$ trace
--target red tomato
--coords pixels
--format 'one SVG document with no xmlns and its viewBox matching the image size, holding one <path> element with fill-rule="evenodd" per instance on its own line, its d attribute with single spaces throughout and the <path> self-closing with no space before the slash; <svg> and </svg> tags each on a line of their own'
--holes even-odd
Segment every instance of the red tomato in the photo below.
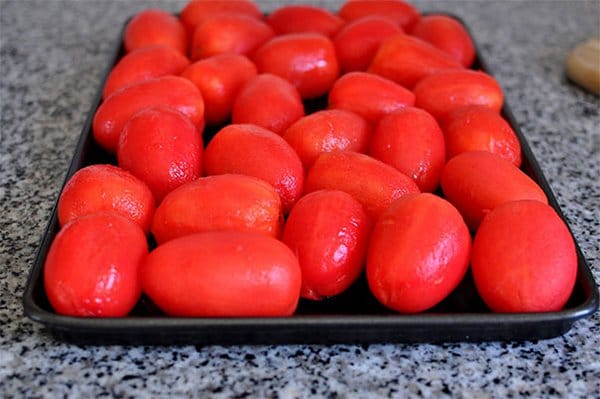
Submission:
<svg viewBox="0 0 600 399">
<path fill-rule="evenodd" d="M 187 79 L 173 76 L 164 76 L 132 84 L 110 95 L 99 107 L 93 119 L 93 135 L 97 143 L 110 152 L 116 153 L 119 137 L 127 120 L 136 113 L 145 108 L 156 106 L 166 106 L 174 108 L 190 118 L 193 124 L 202 130 L 204 126 L 204 102 L 201 94 L 197 87 Z"/>
<path fill-rule="evenodd" d="M 219 175 L 200 178 L 192 182 L 182 185 L 166 196 L 155 212 L 151 229 L 156 241 L 160 244 L 175 238 L 200 232 L 221 230 L 254 232 L 275 237 L 279 236 L 281 229 L 281 202 L 278 194 L 271 185 L 260 179 L 249 176 L 239 175 Z"/>
<path fill-rule="evenodd" d="M 146 238 L 140 226 L 115 212 L 100 212 L 77 218 L 65 225 L 56 236 L 49 249 L 44 266 L 44 287 L 50 303 L 56 312 L 63 315 L 86 317 L 125 317 L 133 308 L 141 295 L 140 267 L 148 252 Z"/>
<path fill-rule="evenodd" d="M 310 170 L 305 183 L 305 193 L 324 189 L 341 190 L 351 195 L 362 204 L 370 217 L 374 220 L 396 199 L 408 194 L 419 193 L 419 189 L 412 179 L 394 168 L 367 155 L 345 151 L 340 152 L 322 153 L 317 159 Z"/>
<path fill-rule="evenodd" d="M 371 141 L 369 154 L 374 157 L 394 167 L 414 180 L 421 192 L 433 192 L 438 186 L 440 177 L 446 160 L 444 138 L 442 131 L 434 118 L 425 111 L 414 107 L 405 107 L 383 118 L 378 124 Z"/>
<path fill-rule="evenodd" d="M 285 226 L 282 241 L 287 244 L 298 257 L 302 274 L 302 282 L 301 297 L 317 300 L 336 295 L 346 290 L 359 276 L 363 268 L 369 231 L 369 220 L 361 204 L 348 194 L 341 191 L 329 190 L 312 192 L 301 198 L 291 211 Z"/>
<path fill-rule="evenodd" d="M 190 0 L 181 11 L 179 16 L 182 23 L 186 28 L 188 32 L 193 33 L 195 27 L 201 23 L 214 17 L 223 14 L 229 14 L 244 15 L 258 19 L 262 19 L 262 13 L 257 5 L 252 0 Z"/>
<path fill-rule="evenodd" d="M 409 29 L 417 22 L 420 17 L 418 10 L 410 4 L 401 0 L 348 0 L 343 4 L 338 13 L 345 20 L 350 21 L 367 16 L 381 16 L 389 18 L 404 29 Z"/>
<path fill-rule="evenodd" d="M 485 106 L 472 105 L 460 108 L 448 115 L 444 120 L 442 125 L 446 142 L 447 158 L 449 159 L 463 152 L 472 151 L 488 151 L 501 157 L 520 167 L 521 163 L 521 148 L 519 140 L 509 123 L 498 113 Z"/>
<path fill-rule="evenodd" d="M 102 211 L 114 211 L 136 223 L 146 232 L 148 232 L 155 208 L 155 203 L 152 193 L 146 184 L 132 174 L 116 166 L 105 164 L 96 164 L 79 169 L 66 183 L 59 198 L 57 209 L 59 222 L 61 226 L 73 220 L 82 216 Z"/>
<path fill-rule="evenodd" d="M 449 295 L 458 285 L 467 271 L 471 247 L 471 239 L 469 231 L 460 214 L 449 202 L 431 193 L 405 196 L 394 202 L 382 215 L 375 226 L 368 249 L 366 272 L 370 290 L 380 302 L 387 307 L 402 313 L 414 313 L 424 311 L 436 305 Z"/>
<path fill-rule="evenodd" d="M 428 76 L 444 70 L 463 69 L 462 65 L 455 60 L 448 54 L 428 43 L 418 38 L 408 35 L 400 33 L 389 37 L 382 42 L 367 72 L 376 74 L 392 80 L 407 88 L 412 89 L 419 81 Z"/>
<path fill-rule="evenodd" d="M 281 77 L 270 74 L 259 74 L 247 82 L 240 90 L 234 102 L 232 112 L 232 123 L 239 124 L 246 123 L 258 125 L 281 135 L 292 123 L 304 116 L 304 106 L 297 90 L 293 85 Z"/>
<path fill-rule="evenodd" d="M 165 107 L 147 108 L 137 113 L 128 120 L 120 136 L 117 153 L 118 162 L 121 167 L 129 171 L 146 183 L 152 192 L 157 204 L 161 201 L 164 196 L 177 187 L 187 182 L 197 179 L 201 175 L 203 145 L 201 135 L 198 130 L 187 117 L 175 110 Z"/>
<path fill-rule="evenodd" d="M 224 123 L 230 118 L 235 98 L 242 86 L 257 74 L 256 66 L 245 56 L 227 53 L 213 56 L 194 63 L 188 67 L 180 75 L 193 82 L 199 89 L 205 102 L 205 115 L 206 123 L 210 125 L 216 125 Z"/>
<path fill-rule="evenodd" d="M 266 21 L 278 35 L 291 33 L 308 32 L 318 33 L 331 37 L 339 30 L 344 23 L 342 19 L 324 8 L 308 5 L 288 5 L 278 8 L 267 16 Z"/>
<path fill-rule="evenodd" d="M 134 50 L 123 57 L 113 68 L 107 78 L 103 91 L 103 97 L 104 99 L 117 90 L 130 84 L 167 75 L 177 75 L 183 71 L 190 63 L 188 59 L 182 54 L 171 47 L 164 45 L 153 45 Z"/>
<path fill-rule="evenodd" d="M 421 18 L 412 29 L 411 34 L 428 42 L 450 55 L 465 67 L 470 67 L 473 63 L 475 56 L 475 46 L 468 31 L 462 23 L 452 17 L 444 15 L 428 15 Z"/>
<path fill-rule="evenodd" d="M 123 34 L 125 51 L 128 52 L 144 47 L 152 45 L 161 44 L 169 46 L 177 50 L 182 54 L 187 54 L 188 40 L 187 32 L 176 16 L 165 11 L 157 9 L 147 9 L 139 13 L 130 20 L 125 29 Z"/>
<path fill-rule="evenodd" d="M 298 90 L 302 98 L 315 98 L 327 93 L 339 74 L 339 67 L 335 52 L 335 48 L 331 40 L 326 36 L 315 33 L 297 33 L 278 36 L 268 41 L 257 50 L 254 56 L 254 61 L 260 73 L 270 73 L 280 76 L 292 83 Z"/>
<path fill-rule="evenodd" d="M 390 80 L 373 74 L 362 72 L 352 72 L 344 75 L 336 81 L 329 94 L 328 100 L 330 108 L 339 109 L 343 109 L 357 113 L 372 123 L 376 123 L 383 117 L 397 110 L 414 104 L 415 97 L 412 92 Z"/>
<path fill-rule="evenodd" d="M 307 171 L 318 157 L 322 152 L 345 151 L 366 152 L 368 145 L 371 129 L 365 119 L 350 111 L 332 109 L 319 111 L 306 116 L 298 120 L 285 131 L 283 138 L 289 143 L 299 156 Z"/>
<path fill-rule="evenodd" d="M 467 105 L 478 105 L 485 106 L 497 112 L 501 110 L 503 103 L 503 92 L 497 81 L 491 76 L 483 72 L 463 69 L 464 70 L 446 71 L 438 72 L 422 80 L 413 90 L 416 97 L 416 106 L 425 109 L 440 121 L 451 112 Z"/>
<path fill-rule="evenodd" d="M 251 56 L 259 46 L 271 38 L 275 35 L 274 31 L 265 23 L 257 19 L 243 15 L 231 14 L 217 15 L 203 22 L 195 28 L 190 49 L 190 58 L 194 61 L 219 54 L 228 53 L 232 53 Z"/>
<path fill-rule="evenodd" d="M 196 234 L 176 239 L 157 247 L 147 258 L 141 270 L 143 290 L 159 308 L 169 315 L 189 317 L 252 317 L 289 316 L 295 311 L 299 298 L 301 278 L 298 260 L 286 245 L 276 239 L 258 234 L 220 231 Z"/>
<path fill-rule="evenodd" d="M 538 201 L 524 200 L 505 203 L 492 210 L 483 220 L 476 234 L 473 245 L 472 262 L 473 277 L 478 291 L 485 302 L 494 312 L 538 312 L 559 311 L 565 305 L 573 290 L 577 273 L 577 255 L 572 237 L 566 225 L 553 208 Z"/>
<path fill-rule="evenodd" d="M 484 216 L 502 203 L 523 199 L 533 199 L 547 204 L 546 195 L 540 187 L 528 176 L 511 163 L 497 156 L 486 151 L 472 151 L 459 154 L 447 162 L 442 173 L 441 184 L 445 197 L 460 211 L 468 225 L 475 231 Z"/>
<path fill-rule="evenodd" d="M 283 210 L 287 213 L 302 194 L 304 175 L 303 165 L 293 148 L 280 136 L 275 133 L 261 127 L 249 124 L 231 124 L 220 130 L 212 139 L 206 148 L 204 159 L 204 167 L 206 174 L 211 175 L 234 173 L 253 176 L 264 180 L 273 186 L 281 198 Z"/>
<path fill-rule="evenodd" d="M 388 18 L 379 16 L 368 16 L 349 22 L 340 29 L 333 39 L 333 42 L 336 49 L 336 53 L 342 72 L 361 71 L 366 71 L 375 55 L 381 43 L 387 38 L 403 31 L 400 27 Z"/>
</svg>

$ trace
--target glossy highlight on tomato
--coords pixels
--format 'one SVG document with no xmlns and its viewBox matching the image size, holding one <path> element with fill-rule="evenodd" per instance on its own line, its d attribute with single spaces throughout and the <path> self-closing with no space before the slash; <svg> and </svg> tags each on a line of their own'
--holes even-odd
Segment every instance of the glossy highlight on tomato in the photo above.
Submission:
<svg viewBox="0 0 600 399">
<path fill-rule="evenodd" d="M 368 250 L 366 271 L 370 289 L 379 301 L 387 307 L 402 313 L 415 313 L 424 311 L 438 304 L 456 288 L 466 273 L 469 262 L 471 247 L 471 239 L 469 231 L 460 214 L 448 201 L 429 193 L 408 195 L 395 201 L 383 213 L 374 228 Z"/>
<path fill-rule="evenodd" d="M 202 177 L 183 185 L 168 194 L 157 208 L 152 222 L 151 231 L 157 242 L 161 244 L 175 238 L 196 233 L 210 231 L 234 231 L 253 232 L 275 237 L 279 237 L 282 227 L 282 211 L 280 197 L 272 186 L 263 180 L 250 176 L 231 174 Z"/>
<path fill-rule="evenodd" d="M 146 237 L 139 225 L 125 217 L 113 212 L 100 212 L 77 218 L 68 223 L 58 232 L 51 245 L 44 264 L 44 288 L 49 301 L 54 310 L 59 314 L 78 317 L 124 317 L 133 309 L 141 294 L 140 268 L 148 252 Z"/>
<path fill-rule="evenodd" d="M 301 297 L 317 300 L 340 294 L 353 284 L 362 271 L 370 229 L 370 222 L 361 204 L 350 195 L 342 191 L 330 190 L 323 190 L 313 192 L 302 197 L 294 207 L 287 220 L 282 239 L 298 257 L 302 273 L 302 282 Z"/>
<path fill-rule="evenodd" d="M 329 38 L 321 34 L 309 32 L 293 33 L 276 36 L 262 45 L 256 52 L 253 59 L 260 73 L 269 73 L 277 75 L 292 83 L 298 90 L 302 98 L 307 99 L 319 97 L 327 93 L 338 76 L 340 71 L 333 43 Z"/>
</svg>

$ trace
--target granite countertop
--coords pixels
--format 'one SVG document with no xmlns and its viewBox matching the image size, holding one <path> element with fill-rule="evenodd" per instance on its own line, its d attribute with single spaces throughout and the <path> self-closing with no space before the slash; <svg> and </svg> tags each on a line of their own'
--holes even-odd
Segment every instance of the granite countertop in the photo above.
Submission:
<svg viewBox="0 0 600 399">
<path fill-rule="evenodd" d="M 184 1 L 150 1 L 0 0 L 0 327 L 0 397 L 159 397 L 168 395 L 194 397 L 442 397 L 600 397 L 600 313 L 579 321 L 563 336 L 543 341 L 404 345 L 406 344 L 246 346 L 176 346 L 172 347 L 120 346 L 77 346 L 58 341 L 23 315 L 21 299 L 28 273 L 88 111 L 125 18 L 150 5 L 177 12 Z M 567 50 L 588 37 L 600 34 L 600 1 L 466 1 L 414 1 L 421 10 L 450 12 L 461 17 L 470 28 L 493 72 L 505 91 L 507 99 L 566 216 L 596 278 L 600 282 L 600 184 L 600 99 L 567 82 L 562 71 Z M 259 1 L 264 10 L 274 9 L 281 1 Z M 335 9 L 340 2 L 319 2 Z"/>
</svg>

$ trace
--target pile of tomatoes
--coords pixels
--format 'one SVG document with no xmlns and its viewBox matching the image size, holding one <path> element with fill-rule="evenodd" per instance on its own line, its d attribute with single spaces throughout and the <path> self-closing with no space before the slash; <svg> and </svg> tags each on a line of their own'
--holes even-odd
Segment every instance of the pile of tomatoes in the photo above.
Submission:
<svg viewBox="0 0 600 399">
<path fill-rule="evenodd" d="M 143 293 L 167 315 L 198 317 L 293 315 L 301 297 L 311 301 L 326 300 L 347 290 L 364 273 L 373 296 L 386 307 L 402 313 L 425 312 L 448 296 L 471 269 L 478 293 L 493 312 L 555 311 L 564 306 L 574 288 L 577 270 L 575 245 L 566 225 L 549 204 L 542 188 L 521 170 L 521 144 L 508 122 L 502 117 L 503 93 L 494 77 L 472 68 L 476 50 L 462 22 L 445 15 L 425 15 L 403 0 L 348 0 L 336 12 L 309 5 L 284 6 L 265 16 L 252 1 L 191 0 L 177 16 L 155 9 L 144 10 L 130 20 L 124 32 L 124 53 L 104 83 L 103 100 L 93 118 L 93 135 L 97 144 L 116 157 L 118 165 L 96 164 L 77 171 L 63 189 L 58 204 L 59 230 L 45 261 L 44 282 L 49 301 L 57 313 L 76 316 L 115 317 L 128 315 Z M 328 106 L 309 112 L 306 105 L 319 98 Z M 216 129 L 215 136 L 203 143 L 204 129 Z"/>
</svg>

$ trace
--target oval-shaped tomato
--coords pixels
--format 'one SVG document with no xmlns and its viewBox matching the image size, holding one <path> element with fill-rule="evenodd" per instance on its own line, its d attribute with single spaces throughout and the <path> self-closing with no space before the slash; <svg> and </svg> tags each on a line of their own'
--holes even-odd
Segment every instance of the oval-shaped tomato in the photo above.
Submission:
<svg viewBox="0 0 600 399">
<path fill-rule="evenodd" d="M 203 22 L 221 14 L 229 14 L 244 15 L 258 19 L 262 19 L 262 13 L 257 4 L 250 0 L 229 0 L 225 1 L 217 0 L 190 0 L 182 9 L 179 16 L 182 23 L 191 35 L 195 28 Z"/>
<path fill-rule="evenodd" d="M 140 267 L 148 252 L 146 237 L 139 225 L 114 212 L 100 212 L 77 218 L 66 224 L 58 233 L 50 246 L 44 266 L 44 288 L 49 301 L 55 311 L 63 315 L 85 317 L 124 317 L 133 309 L 141 294 Z"/>
<path fill-rule="evenodd" d="M 296 88 L 290 83 L 281 77 L 270 74 L 259 74 L 247 82 L 240 90 L 234 102 L 232 112 L 232 123 L 239 124 L 245 123 L 258 125 L 281 135 L 293 122 L 305 115 L 303 102 Z"/>
<path fill-rule="evenodd" d="M 344 22 L 341 18 L 324 8 L 310 5 L 286 5 L 275 10 L 267 16 L 266 21 L 278 35 L 292 33 L 309 32 L 318 33 L 331 37 L 340 29 Z"/>
<path fill-rule="evenodd" d="M 222 124 L 230 118 L 234 101 L 242 86 L 257 74 L 257 70 L 254 64 L 246 57 L 241 55 L 227 53 L 213 56 L 196 62 L 189 66 L 180 75 L 193 82 L 199 89 L 205 102 L 205 119 L 207 124 L 212 125 Z"/>
<path fill-rule="evenodd" d="M 392 166 L 413 179 L 422 192 L 433 192 L 438 187 L 439 181 L 446 159 L 444 137 L 442 131 L 434 118 L 424 110 L 413 107 L 405 107 L 383 118 L 377 126 L 371 140 L 369 154 L 374 157 Z"/>
<path fill-rule="evenodd" d="M 243 15 L 235 14 L 224 14 L 217 15 L 203 22 L 196 27 L 193 34 L 190 51 L 190 59 L 194 61 L 219 54 L 230 53 L 252 56 L 256 49 L 275 35 L 274 31 L 265 23 L 258 19 Z"/>
<path fill-rule="evenodd" d="M 389 37 L 382 42 L 367 72 L 376 74 L 392 80 L 401 85 L 412 90 L 419 81 L 428 76 L 444 70 L 463 69 L 463 66 L 446 53 L 427 42 L 415 37 L 401 33 Z"/>
<path fill-rule="evenodd" d="M 460 214 L 449 202 L 431 193 L 405 196 L 396 201 L 382 214 L 373 231 L 368 250 L 366 271 L 370 290 L 379 301 L 387 307 L 402 313 L 414 313 L 424 311 L 438 304 L 454 290 L 463 278 L 468 268 L 471 246 L 471 239 L 469 231 Z"/>
<path fill-rule="evenodd" d="M 207 175 L 231 174 L 242 174 L 256 177 L 264 180 L 273 186 L 281 198 L 284 212 L 288 212 L 302 194 L 304 175 L 303 165 L 293 148 L 279 135 L 259 126 L 248 124 L 231 124 L 220 130 L 212 139 L 206 148 L 204 158 L 204 168 Z"/>
<path fill-rule="evenodd" d="M 374 57 L 380 44 L 387 38 L 395 34 L 402 32 L 402 29 L 389 18 L 378 16 L 367 16 L 350 22 L 343 26 L 333 38 L 333 42 L 336 49 L 336 53 L 342 72 L 361 71 L 366 71 Z"/>
<path fill-rule="evenodd" d="M 188 36 L 186 30 L 177 17 L 163 10 L 157 9 L 146 9 L 135 15 L 126 26 L 123 34 L 125 51 L 128 52 L 151 45 L 161 44 L 169 46 L 175 49 L 183 55 L 187 54 L 188 40 Z"/>
<path fill-rule="evenodd" d="M 316 98 L 328 92 L 339 74 L 339 66 L 332 41 L 324 35 L 315 33 L 296 33 L 277 36 L 263 44 L 256 52 L 253 59 L 260 73 L 269 73 L 277 75 L 292 83 L 298 90 L 302 98 Z"/>
<path fill-rule="evenodd" d="M 437 15 L 431 14 L 422 17 L 415 25 L 410 33 L 412 35 L 420 38 L 432 44 L 436 47 L 449 54 L 462 65 L 467 68 L 472 65 L 475 57 L 475 47 L 470 35 L 464 25 L 455 18 L 445 15 Z"/>
<path fill-rule="evenodd" d="M 417 22 L 420 17 L 419 11 L 412 5 L 402 0 L 348 0 L 339 9 L 338 14 L 345 20 L 350 21 L 367 16 L 382 16 L 391 19 L 405 30 L 409 30 Z"/>
<path fill-rule="evenodd" d="M 472 151 L 488 151 L 501 157 L 520 167 L 521 163 L 521 146 L 518 138 L 509 123 L 497 112 L 485 106 L 472 105 L 460 108 L 446 116 L 442 124 L 446 144 L 447 158 L 449 159 L 463 152 Z"/>
<path fill-rule="evenodd" d="M 299 119 L 286 130 L 283 137 L 296 152 L 307 170 L 311 167 L 315 160 L 322 152 L 343 151 L 367 152 L 371 129 L 369 125 L 364 118 L 350 111 L 332 109 L 318 111 Z"/>
<path fill-rule="evenodd" d="M 504 203 L 493 210 L 484 218 L 475 236 L 472 255 L 472 269 L 474 281 L 478 291 L 486 304 L 495 312 L 545 312 L 561 310 L 572 293 L 577 274 L 577 256 L 573 239 L 566 225 L 553 208 L 538 201 L 522 200 Z"/>
<path fill-rule="evenodd" d="M 433 115 L 436 119 L 441 120 L 451 112 L 467 105 L 476 105 L 485 106 L 499 113 L 503 105 L 503 92 L 497 81 L 491 76 L 483 72 L 463 69 L 452 71 L 442 71 L 431 75 L 420 81 L 414 89 L 414 93 L 416 97 L 415 105 L 426 110 Z"/>
<path fill-rule="evenodd" d="M 308 194 L 300 199 L 291 212 L 286 222 L 282 239 L 298 257 L 302 274 L 302 282 L 301 297 L 316 300 L 340 294 L 353 284 L 362 271 L 370 227 L 370 222 L 361 204 L 346 192 L 331 190 L 322 190 Z"/>
<path fill-rule="evenodd" d="M 547 203 L 547 198 L 543 190 L 527 175 L 511 163 L 487 151 L 470 151 L 458 155 L 448 161 L 442 173 L 441 186 L 445 197 L 460 211 L 469 227 L 476 230 L 484 216 L 502 203 L 516 200 L 529 199 Z"/>
<path fill-rule="evenodd" d="M 155 239 L 160 244 L 175 238 L 200 232 L 221 230 L 254 232 L 275 237 L 279 236 L 281 229 L 282 214 L 280 197 L 272 186 L 263 180 L 254 177 L 242 175 L 218 175 L 216 176 L 203 177 L 179 187 L 166 196 L 155 212 L 151 229 Z"/>
<path fill-rule="evenodd" d="M 185 183 L 196 179 L 201 175 L 203 146 L 201 134 L 186 116 L 168 107 L 155 107 L 143 109 L 130 118 L 121 133 L 117 151 L 118 162 L 121 167 L 129 171 L 147 184 L 158 204 L 164 196 L 177 187 Z"/>
<path fill-rule="evenodd" d="M 59 222 L 61 226 L 73 220 L 82 216 L 103 211 L 114 211 L 136 223 L 146 232 L 148 232 L 155 208 L 155 203 L 152 193 L 146 184 L 132 174 L 116 166 L 107 164 L 94 164 L 78 170 L 66 183 L 59 197 L 57 209 Z"/>
<path fill-rule="evenodd" d="M 169 46 L 165 45 L 153 45 L 134 50 L 124 56 L 113 68 L 107 78 L 103 91 L 103 98 L 105 98 L 119 89 L 130 84 L 167 75 L 178 75 L 188 66 L 190 62 L 183 54 Z"/>
<path fill-rule="evenodd" d="M 329 107 L 336 109 L 344 109 L 360 115 L 373 124 L 377 123 L 384 116 L 404 107 L 413 105 L 415 100 L 414 94 L 409 90 L 388 79 L 379 76 L 364 72 L 351 72 L 344 75 L 337 80 L 330 91 L 328 98 Z"/>
<path fill-rule="evenodd" d="M 191 82 L 185 78 L 173 76 L 164 76 L 132 84 L 119 90 L 108 97 L 98 108 L 93 118 L 93 135 L 96 142 L 109 152 L 116 153 L 120 134 L 129 118 L 142 109 L 155 106 L 167 106 L 175 109 L 187 116 L 198 129 L 202 130 L 204 126 L 204 101 L 198 88 Z"/>
<path fill-rule="evenodd" d="M 324 189 L 341 190 L 351 195 L 362 204 L 370 217 L 376 220 L 383 211 L 396 199 L 408 194 L 420 193 L 418 187 L 411 178 L 405 175 L 393 167 L 364 154 L 345 151 L 337 151 L 328 153 L 322 153 L 315 161 L 307 176 L 305 183 L 305 193 Z"/>
<path fill-rule="evenodd" d="M 191 317 L 255 317 L 288 316 L 294 313 L 298 303 L 301 283 L 301 276 L 298 260 L 287 246 L 274 238 L 255 233 L 218 231 L 190 235 L 173 240 L 159 246 L 149 254 L 141 269 L 143 290 L 159 308 L 169 315 Z"/>
</svg>

